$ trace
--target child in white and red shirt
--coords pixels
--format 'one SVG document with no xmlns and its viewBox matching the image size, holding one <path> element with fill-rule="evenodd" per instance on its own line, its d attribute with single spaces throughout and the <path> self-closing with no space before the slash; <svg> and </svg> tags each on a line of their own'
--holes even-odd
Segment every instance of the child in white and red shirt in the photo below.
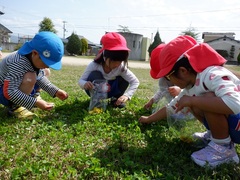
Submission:
<svg viewBox="0 0 240 180">
<path fill-rule="evenodd" d="M 239 163 L 239 158 L 235 150 L 233 143 L 240 143 L 240 81 L 234 74 L 222 66 L 225 64 L 226 60 L 207 44 L 205 43 L 198 44 L 195 39 L 189 36 L 179 36 L 168 43 L 161 52 L 159 57 L 161 60 L 159 65 L 160 69 L 157 76 L 159 78 L 163 77 L 170 81 L 184 90 L 177 96 L 165 107 L 150 116 L 143 116 L 138 120 L 142 123 L 151 123 L 163 119 L 167 117 L 167 109 L 175 113 L 179 112 L 186 113 L 191 111 L 196 118 L 207 128 L 208 132 L 204 134 L 203 138 L 211 138 L 209 144 L 204 148 L 191 154 L 191 157 L 194 162 L 201 166 L 207 165 L 211 167 L 215 167 L 221 164 L 232 162 Z"/>
</svg>

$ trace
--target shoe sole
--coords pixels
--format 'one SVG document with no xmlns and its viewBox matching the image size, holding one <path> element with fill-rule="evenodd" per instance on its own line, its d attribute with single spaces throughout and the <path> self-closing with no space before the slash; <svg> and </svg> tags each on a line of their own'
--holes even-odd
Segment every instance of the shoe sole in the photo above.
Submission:
<svg viewBox="0 0 240 180">
<path fill-rule="evenodd" d="M 198 159 L 196 159 L 192 156 L 191 155 L 191 159 L 198 165 L 202 167 L 207 166 L 211 166 L 209 167 L 215 168 L 215 167 L 225 163 L 234 163 L 238 164 L 239 163 L 239 159 L 238 155 L 233 156 L 235 157 L 228 158 L 223 161 L 219 162 L 219 161 L 213 163 L 205 162 L 207 161 L 202 161 Z"/>
</svg>

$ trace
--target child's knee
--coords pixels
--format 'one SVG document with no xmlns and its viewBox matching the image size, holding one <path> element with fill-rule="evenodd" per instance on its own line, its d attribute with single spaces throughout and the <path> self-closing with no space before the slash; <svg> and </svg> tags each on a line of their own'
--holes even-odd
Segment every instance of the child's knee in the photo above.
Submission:
<svg viewBox="0 0 240 180">
<path fill-rule="evenodd" d="M 22 85 L 29 86 L 34 86 L 36 82 L 36 73 L 34 72 L 27 72 L 24 76 L 23 78 Z"/>
<path fill-rule="evenodd" d="M 51 73 L 49 68 L 45 68 L 44 71 L 44 73 L 46 77 L 50 77 L 50 73 Z"/>
</svg>

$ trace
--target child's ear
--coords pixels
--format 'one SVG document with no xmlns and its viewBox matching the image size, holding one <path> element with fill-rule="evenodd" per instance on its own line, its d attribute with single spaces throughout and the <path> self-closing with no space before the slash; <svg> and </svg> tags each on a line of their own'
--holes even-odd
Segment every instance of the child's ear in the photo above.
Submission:
<svg viewBox="0 0 240 180">
<path fill-rule="evenodd" d="M 36 50 L 32 50 L 32 55 L 38 55 L 38 52 Z"/>
<path fill-rule="evenodd" d="M 179 67 L 178 73 L 179 71 L 182 75 L 186 75 L 188 72 L 188 71 L 185 67 Z"/>
</svg>

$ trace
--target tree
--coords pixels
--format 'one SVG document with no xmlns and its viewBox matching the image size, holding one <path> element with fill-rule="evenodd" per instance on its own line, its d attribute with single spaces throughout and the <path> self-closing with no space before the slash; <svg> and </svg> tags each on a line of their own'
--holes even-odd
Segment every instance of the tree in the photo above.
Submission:
<svg viewBox="0 0 240 180">
<path fill-rule="evenodd" d="M 66 49 L 70 55 L 72 55 L 76 54 L 76 55 L 80 54 L 81 48 L 81 42 L 78 36 L 79 35 L 77 35 L 73 33 L 72 33 L 70 37 L 69 38 L 68 42 L 66 46 Z"/>
<path fill-rule="evenodd" d="M 151 55 L 152 50 L 156 48 L 158 45 L 163 43 L 161 39 L 158 30 L 156 34 L 155 34 L 153 43 L 149 46 L 148 50 L 149 54 L 150 57 Z"/>
<path fill-rule="evenodd" d="M 85 55 L 87 52 L 88 47 L 88 43 L 86 39 L 84 38 L 81 39 L 81 43 L 82 47 L 81 45 L 81 51 L 82 55 Z"/>
<path fill-rule="evenodd" d="M 195 28 L 190 26 L 191 27 L 189 27 L 184 31 L 182 31 L 180 35 L 188 35 L 192 37 L 198 41 L 199 37 L 199 33 L 196 33 L 196 29 Z"/>
<path fill-rule="evenodd" d="M 237 57 L 238 66 L 240 63 L 240 52 Z"/>
<path fill-rule="evenodd" d="M 41 21 L 39 25 L 40 29 L 39 27 L 39 32 L 44 31 L 49 31 L 55 33 L 57 33 L 57 31 L 54 27 L 54 24 L 53 24 L 51 19 L 46 17 L 42 20 L 44 21 Z"/>
<path fill-rule="evenodd" d="M 119 33 L 120 32 L 127 33 L 125 32 L 130 33 L 132 32 L 128 29 L 128 26 L 124 26 L 120 25 L 118 26 L 121 28 L 117 29 Z"/>
<path fill-rule="evenodd" d="M 230 58 L 233 59 L 234 59 L 235 47 L 236 46 L 232 45 L 230 50 L 230 54 L 229 52 L 230 56 L 229 54 Z"/>
</svg>

